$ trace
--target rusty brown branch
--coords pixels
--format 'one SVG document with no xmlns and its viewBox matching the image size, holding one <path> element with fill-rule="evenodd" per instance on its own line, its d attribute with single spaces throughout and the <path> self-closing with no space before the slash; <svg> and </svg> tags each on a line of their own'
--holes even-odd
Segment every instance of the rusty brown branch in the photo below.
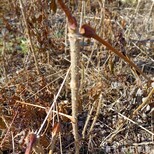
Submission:
<svg viewBox="0 0 154 154">
<path fill-rule="evenodd" d="M 80 34 L 85 37 L 92 38 L 93 38 L 98 41 L 104 45 L 110 50 L 120 57 L 131 66 L 137 70 L 143 77 L 150 81 L 150 80 L 137 66 L 129 59 L 125 56 L 119 51 L 115 49 L 115 48 L 110 45 L 112 44 L 110 44 L 104 40 L 96 34 L 94 29 L 88 25 L 86 23 L 84 26 L 83 24 L 80 30 Z"/>
<path fill-rule="evenodd" d="M 69 25 L 69 29 L 70 28 L 74 30 L 77 28 L 77 22 L 75 18 L 75 17 L 72 16 L 72 14 L 68 8 L 63 2 L 62 0 L 58 0 L 58 2 L 61 8 L 65 13 L 65 14 L 67 17 Z"/>
</svg>

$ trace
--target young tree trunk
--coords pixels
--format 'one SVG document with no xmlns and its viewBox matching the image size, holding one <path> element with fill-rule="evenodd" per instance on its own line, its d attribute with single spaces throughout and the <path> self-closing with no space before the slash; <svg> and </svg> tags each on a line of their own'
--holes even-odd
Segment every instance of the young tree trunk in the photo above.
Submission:
<svg viewBox="0 0 154 154">
<path fill-rule="evenodd" d="M 77 118 L 78 112 L 78 96 L 79 88 L 78 90 L 79 86 L 79 70 L 78 66 L 79 62 L 79 53 L 80 49 L 79 44 L 79 39 L 75 31 L 69 30 L 69 35 L 70 47 L 71 63 L 71 85 L 70 83 L 71 88 L 71 92 L 72 106 L 72 115 L 75 120 L 75 123 L 72 123 L 74 139 L 75 139 L 75 153 L 78 154 L 79 154 L 79 144 L 78 127 L 78 122 Z"/>
</svg>

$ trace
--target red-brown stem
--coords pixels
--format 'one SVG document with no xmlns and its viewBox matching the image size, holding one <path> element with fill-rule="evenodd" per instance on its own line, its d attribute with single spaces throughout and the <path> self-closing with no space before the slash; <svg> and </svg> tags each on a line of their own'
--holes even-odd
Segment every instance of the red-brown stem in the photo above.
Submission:
<svg viewBox="0 0 154 154">
<path fill-rule="evenodd" d="M 110 44 L 104 40 L 96 34 L 94 29 L 87 24 L 86 24 L 82 25 L 82 26 L 80 30 L 80 34 L 85 37 L 89 38 L 93 38 L 98 41 L 104 45 L 110 50 L 120 57 L 131 66 L 135 68 L 139 73 L 149 81 L 151 81 L 136 65 L 129 59 L 125 56 L 119 51 L 115 49 L 115 48 L 110 45 L 112 44 Z"/>
<path fill-rule="evenodd" d="M 72 28 L 72 29 L 76 29 L 77 25 L 76 19 L 72 16 L 72 14 L 68 8 L 63 2 L 62 0 L 58 0 L 58 2 L 62 9 L 65 13 L 65 14 L 67 17 L 68 21 Z"/>
<path fill-rule="evenodd" d="M 30 154 L 33 146 L 36 142 L 37 139 L 35 134 L 30 134 L 29 137 L 29 142 L 25 152 L 25 154 Z"/>
<path fill-rule="evenodd" d="M 148 80 L 150 80 L 136 65 L 129 59 L 120 52 L 114 48 L 107 42 L 100 37 L 96 34 L 91 37 L 98 41 L 104 45 L 113 52 L 120 57 L 125 61 L 131 66 L 135 68 L 140 74 Z"/>
</svg>

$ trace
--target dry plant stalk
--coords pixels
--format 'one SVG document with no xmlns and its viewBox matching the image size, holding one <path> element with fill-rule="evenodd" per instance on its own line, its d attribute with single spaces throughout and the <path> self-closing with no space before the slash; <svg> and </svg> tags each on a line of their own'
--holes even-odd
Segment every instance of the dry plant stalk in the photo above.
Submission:
<svg viewBox="0 0 154 154">
<path fill-rule="evenodd" d="M 92 115 L 93 109 L 94 111 L 94 106 L 97 106 L 96 113 L 94 117 L 93 121 L 89 130 L 88 134 L 89 136 L 92 131 L 97 120 L 101 106 L 102 104 L 101 105 L 102 99 L 102 94 L 99 94 L 99 98 L 100 96 L 98 103 L 96 100 L 93 104 L 95 105 L 92 105 L 90 112 L 89 110 L 88 116 L 85 123 L 82 133 L 83 140 L 84 138 L 85 140 L 85 135 L 88 125 L 89 122 Z"/>
<path fill-rule="evenodd" d="M 30 44 L 31 51 L 32 51 L 35 63 L 35 67 L 36 67 L 37 74 L 40 74 L 38 64 L 36 57 L 34 46 L 32 40 L 31 34 L 30 33 L 30 29 L 29 29 L 26 17 L 26 15 L 23 2 L 22 0 L 19 0 L 21 10 L 23 18 L 23 19 L 25 23 L 26 28 L 28 37 Z"/>
<path fill-rule="evenodd" d="M 3 68 L 4 74 L 6 81 L 8 81 L 7 72 L 6 62 L 5 55 L 6 43 L 4 39 L 3 40 L 3 45 L 2 54 L 3 64 Z"/>
<path fill-rule="evenodd" d="M 92 124 L 88 133 L 88 135 L 91 133 L 97 120 L 100 110 L 102 101 L 102 94 L 100 94 L 100 96 L 98 97 L 100 97 L 98 102 L 97 107 L 96 113 L 93 120 Z"/>
<path fill-rule="evenodd" d="M 79 57 L 80 49 L 79 42 L 79 38 L 77 34 L 78 32 L 78 28 L 76 20 L 72 15 L 68 8 L 67 7 L 63 2 L 62 0 L 58 0 L 58 2 L 62 9 L 65 13 L 66 16 L 68 20 L 68 27 L 69 33 L 68 35 L 70 44 L 70 48 L 71 64 L 71 82 L 70 87 L 71 85 L 71 90 L 72 108 L 72 116 L 75 120 L 75 123 L 72 123 L 74 139 L 75 139 L 75 153 L 78 154 L 79 154 L 80 146 L 79 148 L 79 143 L 78 126 L 77 116 L 78 114 L 78 102 L 79 84 L 79 70 L 78 66 L 79 62 Z"/>
<path fill-rule="evenodd" d="M 51 145 L 50 149 L 49 154 L 53 154 L 54 153 L 54 149 L 57 137 L 60 131 L 60 123 L 55 123 L 54 127 L 53 125 L 52 134 L 52 138 Z"/>
<path fill-rule="evenodd" d="M 77 120 L 78 110 L 78 101 L 79 85 L 79 70 L 78 66 L 79 62 L 78 63 L 79 59 L 79 50 L 80 50 L 79 46 L 79 42 L 78 37 L 77 38 L 75 31 L 74 33 L 70 32 L 72 33 L 69 32 L 70 49 L 71 55 L 71 85 L 70 83 L 71 88 L 71 92 L 72 106 L 72 116 L 75 120 L 77 122 L 73 123 L 72 124 L 73 128 L 73 132 L 75 140 L 76 152 L 76 154 L 79 153 L 78 132 Z"/>
<path fill-rule="evenodd" d="M 92 113 L 94 109 L 94 105 L 92 105 L 91 109 L 88 113 L 88 115 L 86 119 L 86 120 L 82 133 L 82 138 L 85 139 L 85 135 L 88 125 L 89 122 L 92 115 Z M 96 103 L 95 101 L 94 103 Z"/>
<path fill-rule="evenodd" d="M 11 133 L 11 129 L 15 119 L 18 113 L 18 111 L 16 111 L 14 116 L 9 126 L 7 126 L 8 128 L 5 135 L 0 144 L 0 148 L 2 148 L 2 146 L 4 143 L 8 134 L 9 134 L 10 131 Z"/>
<path fill-rule="evenodd" d="M 141 110 L 144 106 L 150 104 L 148 102 L 153 94 L 154 92 L 154 87 L 150 92 L 146 98 L 143 102 L 143 103 L 138 106 L 136 110 L 135 108 L 135 111 L 133 113 L 133 117 L 137 115 L 135 114 L 137 114 L 139 110 Z"/>
<path fill-rule="evenodd" d="M 46 110 L 47 114 L 48 113 L 47 108 L 39 105 L 33 104 L 28 103 L 23 101 L 18 101 L 18 100 L 15 102 L 22 104 L 31 106 L 39 108 Z M 52 110 L 52 112 L 65 117 L 69 119 L 72 123 L 75 123 L 75 121 L 72 116 L 68 115 L 58 111 Z"/>
</svg>

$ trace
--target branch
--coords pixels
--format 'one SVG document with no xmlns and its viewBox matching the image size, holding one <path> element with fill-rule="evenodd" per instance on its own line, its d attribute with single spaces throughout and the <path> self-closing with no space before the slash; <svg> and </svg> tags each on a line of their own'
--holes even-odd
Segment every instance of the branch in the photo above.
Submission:
<svg viewBox="0 0 154 154">
<path fill-rule="evenodd" d="M 129 57 L 124 56 L 121 52 L 115 49 L 115 48 L 110 45 L 112 44 L 110 44 L 104 40 L 96 34 L 94 29 L 87 24 L 86 24 L 82 25 L 82 26 L 80 30 L 80 34 L 85 37 L 90 38 L 92 38 L 98 41 L 104 45 L 110 50 L 120 57 L 131 66 L 137 70 L 143 77 L 149 81 L 151 80 L 136 66 L 138 65 L 136 65 L 129 59 L 127 58 Z"/>
<path fill-rule="evenodd" d="M 62 0 L 58 0 L 58 2 L 62 10 L 64 11 L 66 16 L 68 20 L 69 25 L 68 25 L 70 29 L 75 30 L 76 30 L 77 26 L 77 22 L 75 18 L 76 17 L 73 17 L 67 6 L 64 4 Z"/>
</svg>

